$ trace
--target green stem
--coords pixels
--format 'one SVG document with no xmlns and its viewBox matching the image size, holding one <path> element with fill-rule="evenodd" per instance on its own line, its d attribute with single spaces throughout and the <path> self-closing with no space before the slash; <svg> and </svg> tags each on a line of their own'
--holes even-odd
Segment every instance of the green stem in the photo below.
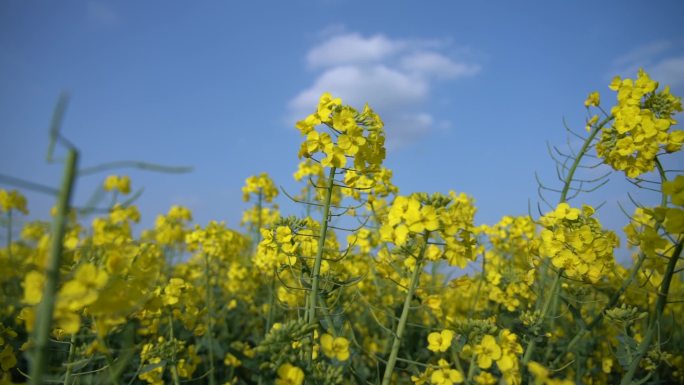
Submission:
<svg viewBox="0 0 684 385">
<path fill-rule="evenodd" d="M 472 379 L 474 375 L 477 365 L 475 364 L 476 354 L 472 353 L 471 359 L 470 359 L 468 371 L 467 375 L 466 380 L 465 379 L 466 384 L 472 384 Z"/>
<path fill-rule="evenodd" d="M 328 327 L 327 330 L 330 333 L 335 337 L 337 337 L 338 333 L 334 326 L 333 320 L 322 296 L 319 293 L 319 299 L 320 303 L 325 304 L 321 308 L 322 311 Z"/>
<path fill-rule="evenodd" d="M 613 117 L 606 117 L 603 121 L 593 128 L 586 140 L 584 141 L 583 145 L 577 155 L 574 159 L 572 164 L 568 171 L 568 173 L 562 190 L 561 195 L 559 200 L 561 203 L 566 201 L 568 193 L 576 171 L 583 157 L 586 153 L 595 137 L 600 132 L 604 125 L 608 123 Z"/>
<path fill-rule="evenodd" d="M 425 252 L 429 235 L 429 231 L 425 231 L 423 238 L 423 243 L 413 272 L 411 276 L 407 294 L 406 295 L 402 311 L 394 338 L 392 347 L 383 378 L 382 385 L 389 385 L 391 380 L 392 375 L 397 359 L 403 335 L 405 329 L 412 300 L 419 280 L 422 267 L 424 252 Z"/>
<path fill-rule="evenodd" d="M 7 245 L 8 259 L 10 266 L 13 266 L 13 262 L 12 260 L 13 258 L 11 244 L 12 246 L 12 209 L 10 209 L 7 213 L 7 218 L 8 222 L 7 229 Z"/>
<path fill-rule="evenodd" d="M 73 360 L 75 353 L 76 332 L 71 335 L 70 341 L 70 345 L 67 359 L 66 370 L 64 380 L 64 385 L 69 385 L 71 375 L 73 368 L 72 369 L 73 364 Z"/>
<path fill-rule="evenodd" d="M 255 236 L 256 241 L 254 244 L 255 250 L 261 240 L 261 233 L 260 231 L 263 224 L 262 221 L 262 217 L 263 195 L 263 189 L 259 187 L 259 191 L 257 205 L 257 219 L 256 238 Z"/>
<path fill-rule="evenodd" d="M 323 218 L 319 235 L 317 254 L 315 259 L 311 278 L 312 284 L 307 312 L 308 322 L 309 326 L 315 324 L 316 320 L 316 311 L 317 301 L 319 294 L 319 284 L 320 272 L 328 227 L 328 222 L 336 168 L 332 167 L 330 170 L 326 188 L 326 192 L 323 210 Z M 313 348 L 309 357 L 311 363 L 313 360 Z M 312 332 L 311 341 L 315 340 Z"/>
<path fill-rule="evenodd" d="M 558 287 L 559 289 L 560 280 L 562 275 L 563 269 L 560 269 L 556 275 L 553 282 L 550 295 L 546 299 L 545 303 L 544 303 L 540 317 L 536 324 L 538 326 L 544 323 L 544 321 L 547 316 L 552 303 L 556 298 L 559 292 Z M 523 365 L 525 365 L 529 362 L 536 347 L 536 338 L 532 338 L 529 342 L 523 357 Z"/>
<path fill-rule="evenodd" d="M 632 383 L 632 380 L 640 362 L 649 349 L 657 329 L 659 328 L 661 319 L 666 305 L 670 286 L 674 273 L 675 267 L 680 257 L 682 250 L 684 240 L 680 240 L 677 244 L 669 261 L 664 274 L 662 284 L 657 299 L 655 316 L 652 318 L 646 333 L 638 348 L 636 353 L 620 383 L 622 385 L 628 385 Z"/>
<path fill-rule="evenodd" d="M 650 321 L 648 328 L 644 337 L 637 349 L 636 353 L 620 383 L 622 385 L 630 385 L 641 361 L 649 349 L 655 333 L 660 325 L 660 320 L 664 312 L 671 282 L 674 275 L 675 268 L 681 254 L 684 240 L 680 238 L 673 251 L 673 253 L 668 262 L 664 275 L 656 303 L 655 315 Z M 658 158 L 656 156 L 655 163 L 661 180 L 661 184 L 667 181 L 667 177 L 663 167 Z M 667 207 L 667 198 L 666 194 L 662 193 L 660 207 Z M 656 232 L 661 225 L 656 224 Z"/>
<path fill-rule="evenodd" d="M 174 385 L 180 385 L 179 377 L 176 365 L 176 360 L 175 349 L 172 355 L 172 361 L 170 367 L 173 381 Z M 173 319 L 171 311 L 168 312 L 169 334 L 169 340 L 172 344 L 175 339 L 173 327 Z"/>
<path fill-rule="evenodd" d="M 214 356 L 213 327 L 213 321 L 212 316 L 213 310 L 212 306 L 213 304 L 213 300 L 209 262 L 209 258 L 207 254 L 204 254 L 205 260 L 205 298 L 207 310 L 207 316 L 206 320 L 207 324 L 207 337 L 209 368 L 209 385 L 215 385 L 216 381 L 215 379 Z"/>
<path fill-rule="evenodd" d="M 74 149 L 70 149 L 67 155 L 62 182 L 57 204 L 57 212 L 53 222 L 52 240 L 46 270 L 45 285 L 43 292 L 42 300 L 38 306 L 34 333 L 35 343 L 35 352 L 31 368 L 31 384 L 43 384 L 43 377 L 47 368 L 48 354 L 48 344 L 56 298 L 56 294 L 59 283 L 59 268 L 61 261 L 63 246 L 63 240 L 67 224 L 67 220 L 76 174 L 78 159 L 78 152 Z"/>
</svg>

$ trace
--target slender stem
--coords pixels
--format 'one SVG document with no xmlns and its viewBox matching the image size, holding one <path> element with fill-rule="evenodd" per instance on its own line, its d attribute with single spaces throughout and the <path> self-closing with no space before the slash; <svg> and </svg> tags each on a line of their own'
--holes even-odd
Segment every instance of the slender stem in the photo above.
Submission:
<svg viewBox="0 0 684 385">
<path fill-rule="evenodd" d="M 255 250 L 261 240 L 261 231 L 260 231 L 263 224 L 262 214 L 263 200 L 263 189 L 259 188 L 258 198 L 257 205 L 257 219 L 256 238 L 255 236 L 256 241 L 254 244 Z"/>
<path fill-rule="evenodd" d="M 70 379 L 73 368 L 73 365 L 72 365 L 75 352 L 76 333 L 71 335 L 70 341 L 70 345 L 67 359 L 66 370 L 64 380 L 64 385 L 69 385 L 71 378 Z"/>
<path fill-rule="evenodd" d="M 564 269 L 560 269 L 554 279 L 551 290 L 550 295 L 546 299 L 545 303 L 544 303 L 540 317 L 536 324 L 539 325 L 543 324 L 544 321 L 547 316 L 552 303 L 558 295 L 559 291 L 558 289 L 563 270 Z M 523 357 L 523 365 L 525 365 L 529 362 L 536 347 L 536 338 L 530 340 L 527 347 Z"/>
<path fill-rule="evenodd" d="M 207 310 L 207 320 L 206 318 L 207 326 L 208 353 L 209 367 L 209 383 L 212 385 L 216 384 L 214 369 L 214 352 L 213 329 L 213 321 L 212 317 L 213 309 L 213 297 L 212 292 L 209 259 L 208 255 L 204 253 L 205 261 L 205 283 L 206 287 L 205 298 Z"/>
<path fill-rule="evenodd" d="M 312 280 L 312 286 L 309 298 L 309 302 L 307 312 L 309 326 L 315 324 L 316 320 L 316 311 L 317 301 L 319 294 L 319 280 L 323 254 L 328 227 L 328 222 L 336 168 L 332 167 L 329 173 L 329 177 L 327 182 L 325 199 L 323 211 L 323 217 L 318 242 L 317 254 L 315 259 L 311 278 Z M 310 363 L 313 359 L 313 348 L 310 355 Z M 314 337 L 312 332 L 312 342 Z"/>
<path fill-rule="evenodd" d="M 566 201 L 568 193 L 576 171 L 583 157 L 586 153 L 590 146 L 592 141 L 601 130 L 605 124 L 612 120 L 612 117 L 606 117 L 603 121 L 593 128 L 589 135 L 584 142 L 583 145 L 577 155 L 574 159 L 572 164 L 569 170 L 562 190 L 561 195 L 559 200 L 561 203 Z"/>
<path fill-rule="evenodd" d="M 12 209 L 7 210 L 7 218 L 8 222 L 7 229 L 7 245 L 8 259 L 10 266 L 13 266 L 12 243 Z"/>
<path fill-rule="evenodd" d="M 475 362 L 476 354 L 474 353 L 473 352 L 470 360 L 466 380 L 466 384 L 472 384 L 472 379 L 474 375 L 477 365 L 475 365 Z"/>
<path fill-rule="evenodd" d="M 680 257 L 684 243 L 684 239 L 681 239 L 677 244 L 669 261 L 664 274 L 662 284 L 657 298 L 655 316 L 652 318 L 647 331 L 637 350 L 636 354 L 631 362 L 627 371 L 620 382 L 621 385 L 627 385 L 631 384 L 635 373 L 642 359 L 648 351 L 652 342 L 654 335 L 659 327 L 660 323 L 667 301 L 670 286 L 674 273 L 675 267 Z"/>
<path fill-rule="evenodd" d="M 61 261 L 63 246 L 63 240 L 67 224 L 67 220 L 76 174 L 78 159 L 78 152 L 74 149 L 70 149 L 67 155 L 62 182 L 57 204 L 57 212 L 53 222 L 53 236 L 46 271 L 46 279 L 42 299 L 37 309 L 37 316 L 34 333 L 35 343 L 34 355 L 30 373 L 31 383 L 37 385 L 43 383 L 43 377 L 47 368 L 48 354 L 48 344 L 56 298 L 56 294 L 59 283 L 59 268 Z"/>
<path fill-rule="evenodd" d="M 180 382 L 178 372 L 176 365 L 177 364 L 176 359 L 175 350 L 172 356 L 172 361 L 170 367 L 173 381 L 174 385 L 180 385 Z M 173 317 L 171 311 L 168 312 L 169 336 L 169 340 L 172 344 L 175 339 L 173 325 Z"/>
<path fill-rule="evenodd" d="M 671 282 L 674 275 L 675 268 L 681 254 L 684 243 L 684 239 L 680 238 L 675 247 L 666 267 L 656 303 L 655 314 L 651 319 L 647 330 L 643 339 L 638 347 L 635 355 L 631 361 L 630 365 L 620 383 L 622 385 L 627 385 L 632 384 L 632 380 L 641 361 L 649 349 L 657 329 L 660 327 L 660 321 L 664 312 Z M 657 156 L 655 162 L 661 181 L 661 186 L 667 179 L 665 172 Z M 667 206 L 667 196 L 663 193 L 661 196 L 661 207 Z"/>
<path fill-rule="evenodd" d="M 406 325 L 410 309 L 410 305 L 419 280 L 422 267 L 424 252 L 425 252 L 429 235 L 429 231 L 425 231 L 423 238 L 423 243 L 415 266 L 411 276 L 408 291 L 406 295 L 402 311 L 394 338 L 392 347 L 383 378 L 382 385 L 390 385 L 392 374 L 396 363 L 403 335 Z"/>
</svg>

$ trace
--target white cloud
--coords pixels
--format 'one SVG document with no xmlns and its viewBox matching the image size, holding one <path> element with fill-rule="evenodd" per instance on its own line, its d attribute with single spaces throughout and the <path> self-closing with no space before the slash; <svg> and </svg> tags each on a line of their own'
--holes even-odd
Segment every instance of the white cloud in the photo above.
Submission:
<svg viewBox="0 0 684 385">
<path fill-rule="evenodd" d="M 444 51 L 450 45 L 438 40 L 410 40 L 392 39 L 382 35 L 365 37 L 357 33 L 340 32 L 326 37 L 324 41 L 310 50 L 305 58 L 309 68 L 320 71 L 312 85 L 298 93 L 290 102 L 290 122 L 301 119 L 312 112 L 322 92 L 330 92 L 347 103 L 359 107 L 367 103 L 377 111 L 384 121 L 387 132 L 387 144 L 389 148 L 397 148 L 406 145 L 427 134 L 436 126 L 442 127 L 449 126 L 449 122 L 436 119 L 424 109 L 431 96 L 432 89 L 440 82 L 474 75 L 480 71 L 479 66 L 452 58 Z"/>
<path fill-rule="evenodd" d="M 291 101 L 291 106 L 297 110 L 305 109 L 310 110 L 316 105 L 320 96 L 324 92 L 333 92 L 334 95 L 342 98 L 344 102 L 354 105 L 362 105 L 367 102 L 372 104 L 373 108 L 380 110 L 392 110 L 403 107 L 408 107 L 412 104 L 421 102 L 426 98 L 429 88 L 427 82 L 414 78 L 407 74 L 382 65 L 366 66 L 354 66 L 348 65 L 331 68 L 323 72 L 311 87 L 303 91 Z"/>
<path fill-rule="evenodd" d="M 673 86 L 678 86 L 684 84 L 684 56 L 680 56 L 678 57 L 669 58 L 661 61 L 651 68 L 653 78 L 659 81 L 661 84 Z"/>
<path fill-rule="evenodd" d="M 679 44 L 669 41 L 658 41 L 640 46 L 615 59 L 612 66 L 610 76 L 617 74 L 626 77 L 634 78 L 639 68 L 643 68 L 653 79 L 664 85 L 677 86 L 684 85 L 684 48 L 681 43 Z"/>
<path fill-rule="evenodd" d="M 465 63 L 456 62 L 449 58 L 439 53 L 431 52 L 415 52 L 402 58 L 400 63 L 401 67 L 410 72 L 419 75 L 426 75 L 449 79 L 461 76 L 470 76 L 476 74 L 479 70 L 478 66 Z"/>
<path fill-rule="evenodd" d="M 358 64 L 378 62 L 386 58 L 400 49 L 403 43 L 398 41 L 392 41 L 381 35 L 377 35 L 369 38 L 365 38 L 355 33 L 341 35 L 335 36 L 310 51 L 307 56 L 307 63 L 312 67 L 325 67 L 352 64 Z"/>
</svg>

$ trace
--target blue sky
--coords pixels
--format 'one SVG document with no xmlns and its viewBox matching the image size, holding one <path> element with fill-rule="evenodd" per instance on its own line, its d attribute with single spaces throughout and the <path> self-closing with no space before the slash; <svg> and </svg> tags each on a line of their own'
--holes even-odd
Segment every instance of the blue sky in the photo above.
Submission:
<svg viewBox="0 0 684 385">
<path fill-rule="evenodd" d="M 479 207 L 478 223 L 493 223 L 503 215 L 527 214 L 528 203 L 537 204 L 535 171 L 551 185 L 557 186 L 553 164 L 546 153 L 546 142 L 562 145 L 567 141 L 562 121 L 581 132 L 587 115 L 582 103 L 589 91 L 601 91 L 603 105 L 611 105 L 615 95 L 606 88 L 614 74 L 633 77 L 640 66 L 679 95 L 684 94 L 684 4 L 680 1 L 575 1 L 569 2 L 519 1 L 217 1 L 191 2 L 151 1 L 78 1 L 50 2 L 8 0 L 0 3 L 0 173 L 57 186 L 62 170 L 44 163 L 48 123 L 59 92 L 66 89 L 71 95 L 63 133 L 82 149 L 82 166 L 117 160 L 136 160 L 195 167 L 191 174 L 173 175 L 130 170 L 118 171 L 132 176 L 134 187 L 146 189 L 139 201 L 146 225 L 174 203 L 191 207 L 199 224 L 215 218 L 237 227 L 243 208 L 240 189 L 246 177 L 265 171 L 290 191 L 298 189 L 291 176 L 296 169 L 300 137 L 293 124 L 313 110 L 320 91 L 331 91 L 359 108 L 367 101 L 385 120 L 389 147 L 386 165 L 393 169 L 400 192 L 457 190 L 473 195 Z M 632 186 L 616 175 L 600 193 L 581 199 L 594 204 L 607 201 L 599 216 L 608 227 L 620 228 L 626 223 L 615 202 L 629 204 L 626 193 Z M 76 201 L 82 204 L 105 175 L 79 179 Z M 51 204 L 50 198 L 30 193 L 32 215 L 43 218 Z M 667 165 L 683 167 L 684 156 L 667 158 Z M 641 190 L 634 195 L 647 202 L 656 202 L 653 196 Z M 280 199 L 285 212 L 299 212 Z"/>
</svg>

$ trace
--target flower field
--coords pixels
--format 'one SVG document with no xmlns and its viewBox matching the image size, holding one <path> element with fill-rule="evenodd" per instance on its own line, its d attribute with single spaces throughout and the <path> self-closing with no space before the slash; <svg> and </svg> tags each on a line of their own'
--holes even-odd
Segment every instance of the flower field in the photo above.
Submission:
<svg viewBox="0 0 684 385">
<path fill-rule="evenodd" d="M 401 195 L 392 181 L 392 171 L 384 167 L 386 135 L 382 119 L 367 105 L 358 109 L 327 93 L 296 126 L 302 136 L 294 178 L 301 183 L 301 192 L 282 192 L 266 173 L 248 178 L 242 196 L 251 206 L 242 217 L 243 230 L 229 229 L 221 222 L 193 226 L 191 211 L 174 205 L 148 229 L 133 231 L 140 216 L 127 175 L 104 175 L 102 188 L 111 202 L 103 212 L 82 213 L 70 202 L 79 172 L 79 151 L 60 135 L 57 125 L 51 131 L 50 159 L 55 145 L 66 147 L 63 180 L 51 218 L 45 221 L 24 221 L 28 204 L 20 190 L 0 189 L 0 217 L 5 242 L 0 250 L 0 384 L 274 384 L 278 385 L 393 384 L 510 384 L 684 384 L 684 262 L 684 171 L 665 169 L 661 160 L 682 149 L 684 131 L 676 129 L 675 113 L 682 111 L 681 100 L 640 70 L 635 79 L 614 78 L 604 99 L 595 91 L 583 102 L 588 112 L 586 131 L 573 133 L 583 141 L 580 149 L 553 157 L 559 172 L 558 199 L 537 215 L 503 218 L 495 224 L 475 225 L 476 199 L 460 191 Z M 633 200 L 629 224 L 622 229 L 633 257 L 628 267 L 615 261 L 621 237 L 601 225 L 598 209 L 580 202 L 604 181 L 580 179 L 579 169 L 604 165 L 634 182 L 635 189 L 646 186 L 662 195 L 660 205 L 651 208 Z M 278 199 L 295 201 L 307 215 L 289 216 L 279 213 Z"/>
</svg>

